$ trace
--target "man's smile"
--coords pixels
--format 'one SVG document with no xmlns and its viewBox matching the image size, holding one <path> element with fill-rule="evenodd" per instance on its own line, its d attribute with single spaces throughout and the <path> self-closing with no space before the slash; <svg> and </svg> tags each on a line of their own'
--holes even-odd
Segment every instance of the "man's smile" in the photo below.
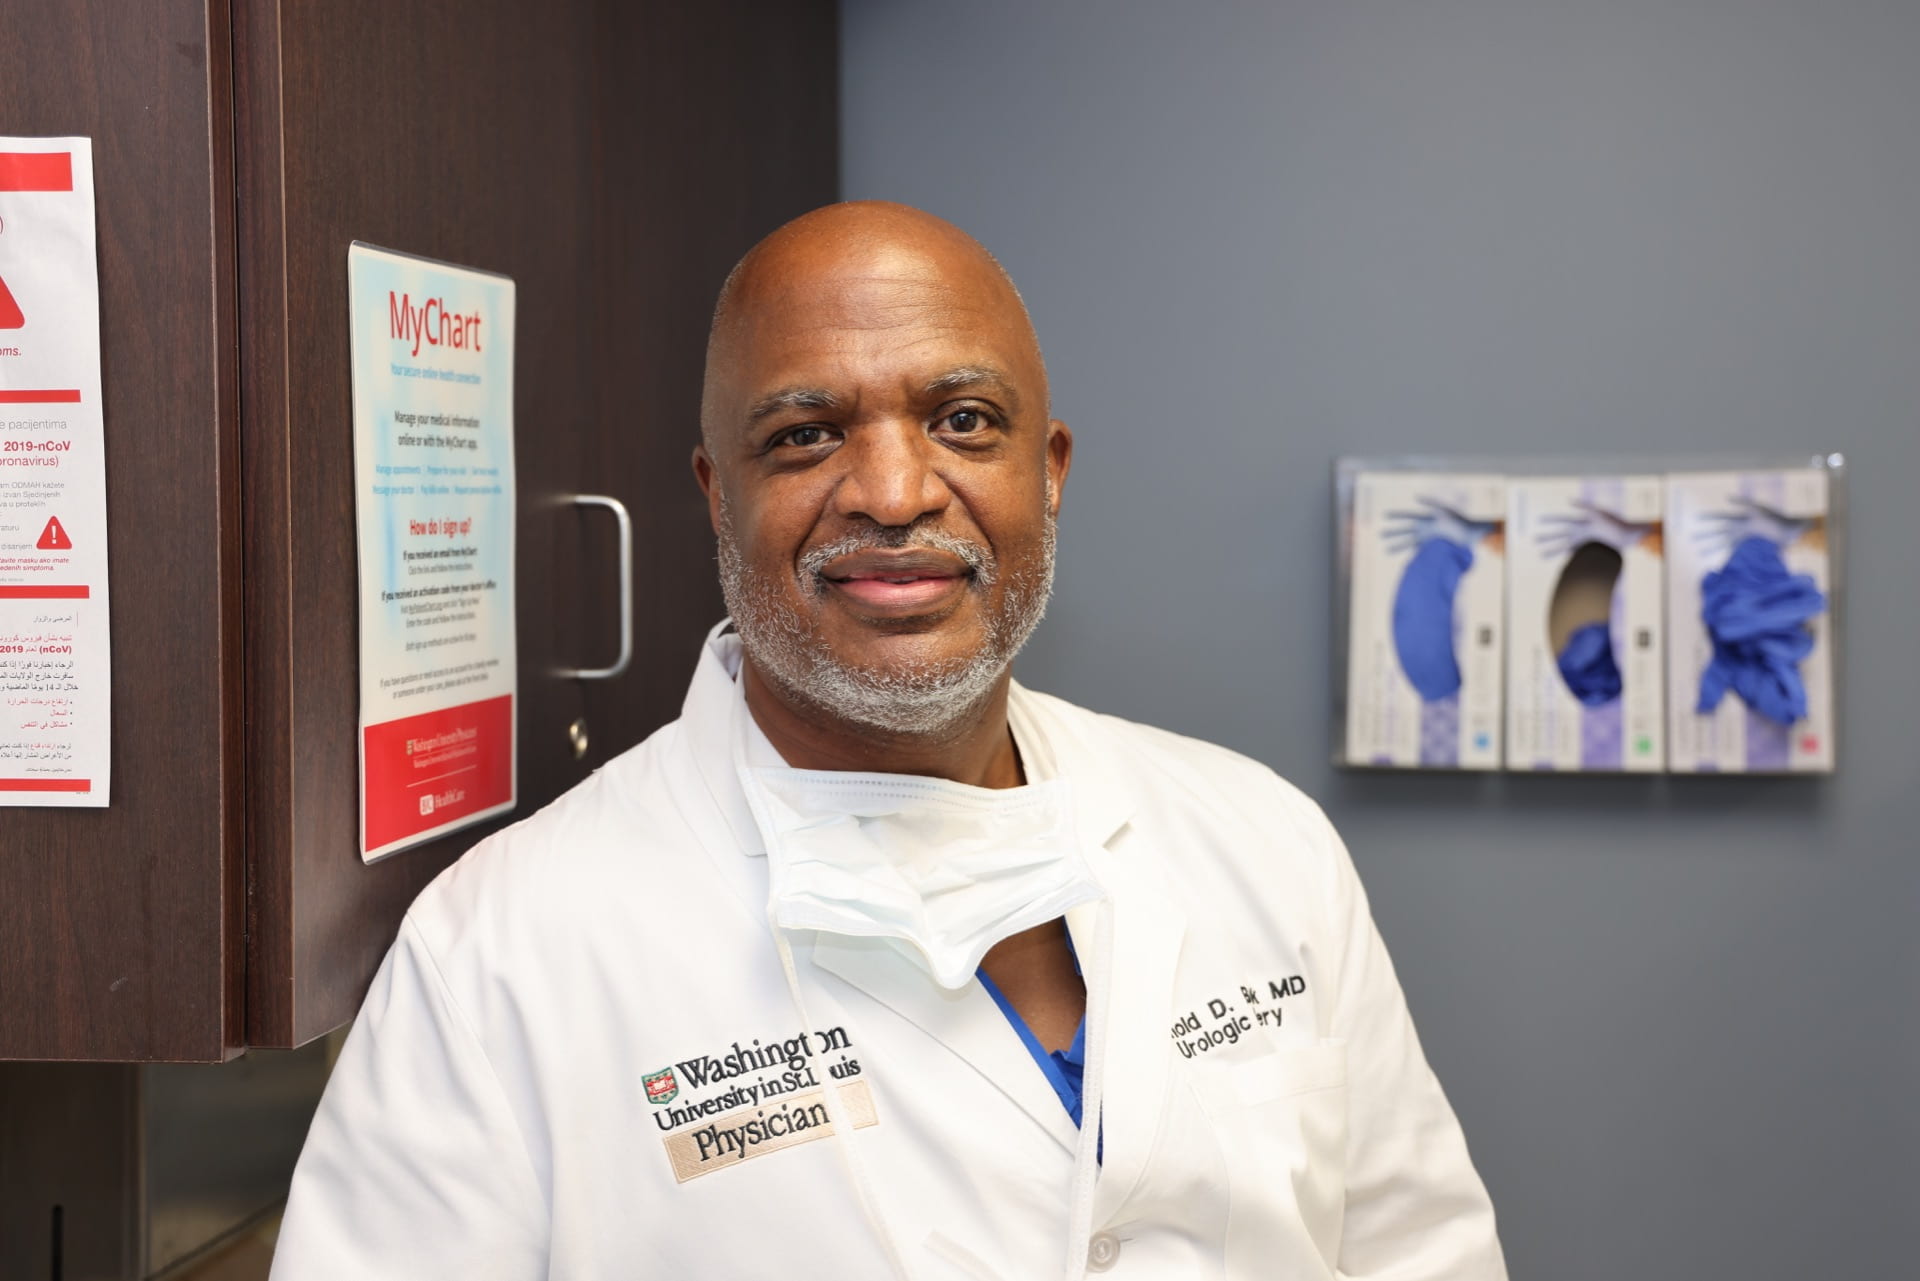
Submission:
<svg viewBox="0 0 1920 1281">
<path fill-rule="evenodd" d="M 820 578 L 829 588 L 855 602 L 866 615 L 905 617 L 924 615 L 964 593 L 974 574 L 965 561 L 950 553 L 924 548 L 868 549 L 835 558 L 822 568 Z"/>
</svg>

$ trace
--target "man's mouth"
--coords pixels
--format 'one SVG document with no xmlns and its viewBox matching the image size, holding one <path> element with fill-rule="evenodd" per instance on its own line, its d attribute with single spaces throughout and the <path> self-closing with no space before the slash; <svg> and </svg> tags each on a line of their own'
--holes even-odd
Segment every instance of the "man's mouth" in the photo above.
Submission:
<svg viewBox="0 0 1920 1281">
<path fill-rule="evenodd" d="M 921 548 L 867 549 L 837 558 L 823 567 L 820 577 L 830 588 L 857 603 L 865 613 L 905 616 L 925 613 L 944 604 L 965 590 L 973 572 L 963 560 L 949 553 Z"/>
</svg>

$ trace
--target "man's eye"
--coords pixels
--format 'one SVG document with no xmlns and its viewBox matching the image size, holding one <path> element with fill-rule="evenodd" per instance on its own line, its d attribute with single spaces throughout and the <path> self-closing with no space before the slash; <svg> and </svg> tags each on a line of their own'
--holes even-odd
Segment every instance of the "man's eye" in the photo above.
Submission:
<svg viewBox="0 0 1920 1281">
<path fill-rule="evenodd" d="M 961 434 L 971 434 L 991 426 L 991 420 L 981 411 L 973 409 L 959 409 L 946 416 L 944 423 L 949 430 Z"/>
<path fill-rule="evenodd" d="M 785 432 L 778 443 L 803 448 L 807 448 L 825 443 L 828 437 L 826 429 L 819 426 L 800 426 Z"/>
</svg>

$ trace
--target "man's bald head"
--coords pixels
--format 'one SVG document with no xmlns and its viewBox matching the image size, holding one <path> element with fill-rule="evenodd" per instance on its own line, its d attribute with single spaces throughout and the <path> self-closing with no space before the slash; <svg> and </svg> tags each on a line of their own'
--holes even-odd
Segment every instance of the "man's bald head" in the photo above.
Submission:
<svg viewBox="0 0 1920 1281">
<path fill-rule="evenodd" d="M 947 221 L 909 206 L 882 201 L 856 201 L 824 206 L 786 223 L 752 247 L 728 275 L 715 306 L 707 351 L 701 416 L 702 438 L 718 460 L 725 452 L 715 448 L 725 427 L 737 426 L 752 389 L 744 385 L 748 353 L 776 343 L 794 326 L 885 326 L 894 315 L 903 323 L 923 323 L 930 310 L 952 327 L 975 326 L 1020 350 L 1038 372 L 1041 413 L 1047 413 L 1045 373 L 1037 339 L 1021 296 L 999 261 L 974 238 Z"/>
</svg>

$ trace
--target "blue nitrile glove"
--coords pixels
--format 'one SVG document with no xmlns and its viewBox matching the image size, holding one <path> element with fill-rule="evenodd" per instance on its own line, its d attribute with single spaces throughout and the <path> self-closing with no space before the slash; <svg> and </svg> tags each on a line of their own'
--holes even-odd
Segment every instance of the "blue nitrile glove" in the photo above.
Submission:
<svg viewBox="0 0 1920 1281">
<path fill-rule="evenodd" d="M 1809 575 L 1789 573 L 1774 541 L 1754 535 L 1741 540 L 1722 569 L 1708 573 L 1702 580 L 1702 616 L 1713 644 L 1713 656 L 1702 676 L 1696 711 L 1713 712 L 1729 687 L 1750 707 L 1774 722 L 1788 726 L 1806 715 L 1806 693 L 1797 665 L 1812 649 L 1813 636 L 1805 623 L 1825 610 L 1826 600 Z"/>
<path fill-rule="evenodd" d="M 1623 686 L 1623 677 L 1614 656 L 1609 627 L 1605 621 L 1582 625 L 1572 633 L 1558 658 L 1558 667 L 1569 689 L 1583 706 L 1600 707 L 1620 696 Z"/>
<path fill-rule="evenodd" d="M 1396 651 L 1407 678 L 1424 700 L 1432 702 L 1457 693 L 1463 682 L 1454 649 L 1453 602 L 1461 579 L 1473 562 L 1473 552 L 1463 543 L 1434 537 L 1420 544 L 1401 575 L 1393 606 L 1392 628 Z"/>
</svg>

